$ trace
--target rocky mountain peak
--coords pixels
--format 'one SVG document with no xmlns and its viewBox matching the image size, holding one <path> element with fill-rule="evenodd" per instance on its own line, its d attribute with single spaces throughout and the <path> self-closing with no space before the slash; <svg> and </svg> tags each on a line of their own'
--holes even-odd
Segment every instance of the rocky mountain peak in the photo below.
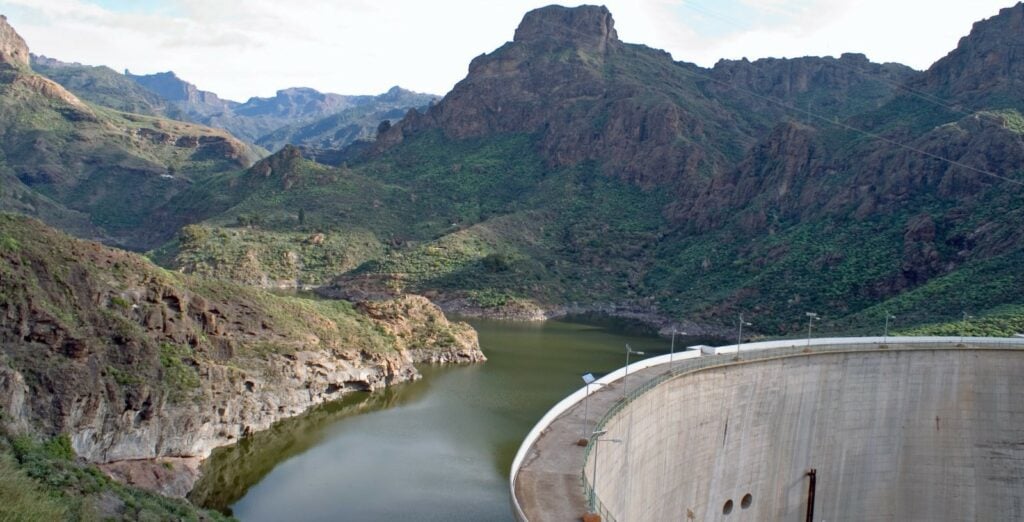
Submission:
<svg viewBox="0 0 1024 522">
<path fill-rule="evenodd" d="M 617 34 L 614 28 L 614 21 L 608 9 L 603 6 L 585 5 L 573 8 L 553 5 L 529 11 L 524 17 L 514 35 L 514 42 L 525 43 L 540 41 L 555 41 L 572 44 L 579 47 L 603 51 L 610 45 L 618 42 Z"/>
<path fill-rule="evenodd" d="M 6 16 L 0 14 L 0 63 L 7 64 L 18 68 L 29 67 L 30 56 L 28 46 L 24 40 L 8 22 Z"/>
<path fill-rule="evenodd" d="M 1004 90 L 1018 90 L 1020 81 L 1024 81 L 1024 3 L 1018 3 L 1011 7 L 1001 9 L 997 15 L 975 23 L 969 35 L 961 38 L 956 49 L 934 64 L 928 71 L 928 85 L 941 89 L 956 97 L 981 91 Z"/>
<path fill-rule="evenodd" d="M 324 98 L 325 94 L 312 88 L 306 87 L 289 87 L 291 88 L 279 89 L 276 93 L 276 97 L 282 98 L 285 97 L 299 97 Z"/>
<path fill-rule="evenodd" d="M 249 171 L 250 175 L 264 178 L 268 178 L 274 175 L 283 176 L 293 172 L 296 164 L 302 160 L 301 150 L 294 146 L 289 144 L 284 146 L 281 150 L 261 160 L 253 165 Z"/>
</svg>

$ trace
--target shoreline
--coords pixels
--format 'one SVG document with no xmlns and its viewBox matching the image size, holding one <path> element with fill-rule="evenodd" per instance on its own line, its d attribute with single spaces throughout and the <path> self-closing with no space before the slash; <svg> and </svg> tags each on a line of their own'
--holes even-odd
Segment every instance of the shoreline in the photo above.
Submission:
<svg viewBox="0 0 1024 522">
<path fill-rule="evenodd" d="M 661 337 L 671 337 L 674 330 L 677 335 L 729 338 L 735 332 L 730 328 L 705 324 L 684 320 L 674 320 L 658 312 L 655 307 L 628 303 L 600 303 L 581 305 L 576 303 L 564 305 L 542 306 L 532 302 L 519 301 L 498 307 L 481 307 L 464 298 L 446 299 L 435 298 L 431 301 L 445 313 L 463 317 L 526 322 L 539 322 L 591 315 L 632 320 L 650 327 Z"/>
</svg>

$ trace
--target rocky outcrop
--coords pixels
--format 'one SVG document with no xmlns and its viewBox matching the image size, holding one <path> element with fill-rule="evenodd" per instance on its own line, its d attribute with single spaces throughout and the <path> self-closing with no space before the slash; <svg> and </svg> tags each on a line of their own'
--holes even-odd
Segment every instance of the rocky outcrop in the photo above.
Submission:
<svg viewBox="0 0 1024 522">
<path fill-rule="evenodd" d="M 900 277 L 896 284 L 897 289 L 912 288 L 943 272 L 945 268 L 938 250 L 936 224 L 932 216 L 925 214 L 920 214 L 911 218 L 905 226 L 903 252 L 903 260 Z"/>
<path fill-rule="evenodd" d="M 173 71 L 159 73 L 147 75 L 135 75 L 126 70 L 125 76 L 166 100 L 182 104 L 191 112 L 206 115 L 216 114 L 230 109 L 238 103 L 220 99 L 215 93 L 200 90 L 195 85 L 180 79 Z"/>
<path fill-rule="evenodd" d="M 1024 3 L 1018 3 L 1014 6 L 1001 9 L 998 15 L 975 23 L 969 35 L 961 38 L 956 49 L 930 67 L 921 80 L 915 87 L 938 93 L 942 99 L 953 100 L 968 107 L 976 107 L 980 101 L 987 101 L 997 94 L 1008 96 L 1018 105 L 1022 102 L 1021 86 L 1024 81 Z"/>
<path fill-rule="evenodd" d="M 584 6 L 573 8 L 550 6 L 526 13 L 512 42 L 472 60 L 467 75 L 443 100 L 423 113 L 412 111 L 401 121 L 380 131 L 376 144 L 377 153 L 395 146 L 411 136 L 434 128 L 455 140 L 522 132 L 538 136 L 538 151 L 551 167 L 566 167 L 594 161 L 602 172 L 647 188 L 668 188 L 686 200 L 707 190 L 710 177 L 728 172 L 763 135 L 795 114 L 786 106 L 791 103 L 839 117 L 875 108 L 890 100 L 897 84 L 915 74 L 909 68 L 893 64 L 873 64 L 862 55 L 846 54 L 839 59 L 810 57 L 784 60 L 721 61 L 712 70 L 673 60 L 669 53 L 619 41 L 610 13 L 604 7 Z"/>
<path fill-rule="evenodd" d="M 697 231 L 708 231 L 721 224 L 724 209 L 738 209 L 737 219 L 747 231 L 761 231 L 769 229 L 773 221 L 801 215 L 829 194 L 822 194 L 822 187 L 808 181 L 829 175 L 827 156 L 818 142 L 818 133 L 814 128 L 794 122 L 779 124 L 764 140 L 753 147 L 746 158 L 733 170 L 720 173 L 713 178 L 706 192 L 689 199 L 693 206 L 676 205 L 673 209 L 680 213 L 679 220 L 686 222 Z"/>
<path fill-rule="evenodd" d="M 821 123 L 811 114 L 837 118 L 843 118 L 877 108 L 892 99 L 894 91 L 899 92 L 898 86 L 919 77 L 921 73 L 903 65 L 891 63 L 881 64 L 871 62 L 864 54 L 844 53 L 838 59 L 830 57 L 769 58 L 754 60 L 721 60 L 714 65 L 709 74 L 711 81 L 706 84 L 706 90 L 732 109 L 748 114 L 753 124 L 774 126 L 780 119 L 793 118 L 815 124 Z"/>
<path fill-rule="evenodd" d="M 478 348 L 477 332 L 465 323 L 450 323 L 429 300 L 422 296 L 406 295 L 393 299 L 378 301 L 365 301 L 357 304 L 357 309 L 383 324 L 386 331 L 397 339 L 399 346 L 409 351 L 417 362 L 438 363 L 457 363 L 482 362 L 486 359 Z"/>
<path fill-rule="evenodd" d="M 611 46 L 616 46 L 619 42 L 611 13 L 603 6 L 582 6 L 574 9 L 556 5 L 551 5 L 528 12 L 516 30 L 512 41 L 522 43 L 557 42 L 555 45 L 568 45 L 592 52 L 603 53 Z"/>
<path fill-rule="evenodd" d="M 203 459 L 214 449 L 352 391 L 367 391 L 419 377 L 414 361 L 471 362 L 483 360 L 474 331 L 466 324 L 448 322 L 437 308 L 422 299 L 408 298 L 358 311 L 269 295 L 254 289 L 165 273 L 138 256 L 67 238 L 31 220 L 0 214 L 0 274 L 0 403 L 7 429 L 48 435 L 69 434 L 76 454 L 144 487 L 152 474 L 138 470 L 165 459 Z M 158 479 L 162 492 L 180 495 L 195 477 Z"/>
<path fill-rule="evenodd" d="M 13 28 L 8 22 L 6 16 L 0 15 L 0 63 L 8 67 L 23 69 L 28 68 L 30 59 L 28 46 L 24 40 Z"/>
</svg>

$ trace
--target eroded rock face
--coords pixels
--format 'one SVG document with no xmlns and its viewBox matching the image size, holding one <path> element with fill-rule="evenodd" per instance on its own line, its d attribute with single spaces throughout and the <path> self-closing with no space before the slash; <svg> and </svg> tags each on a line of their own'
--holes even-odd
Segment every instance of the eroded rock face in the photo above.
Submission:
<svg viewBox="0 0 1024 522">
<path fill-rule="evenodd" d="M 552 5 L 530 11 L 524 17 L 521 23 L 516 29 L 513 42 L 538 42 L 548 40 L 554 40 L 598 52 L 604 52 L 608 47 L 618 44 L 618 37 L 614 27 L 614 21 L 611 14 L 606 7 L 585 5 L 577 8 L 569 8 L 556 5 Z"/>
<path fill-rule="evenodd" d="M 538 152 L 551 167 L 564 167 L 593 162 L 601 172 L 647 188 L 666 188 L 686 201 L 706 192 L 711 178 L 727 172 L 774 127 L 792 118 L 792 110 L 764 100 L 780 98 L 785 104 L 804 99 L 813 92 L 814 110 L 841 117 L 877 107 L 891 98 L 894 86 L 918 73 L 902 65 L 870 63 L 863 55 L 847 54 L 838 59 L 809 57 L 796 59 L 722 61 L 711 70 L 675 60 L 666 52 L 619 41 L 611 15 L 604 7 L 584 6 L 573 8 L 550 6 L 526 13 L 511 42 L 472 61 L 467 75 L 442 101 L 423 113 L 411 110 L 401 122 L 381 129 L 374 145 L 376 152 L 386 150 L 423 131 L 436 130 L 455 140 L 517 133 L 536 135 Z M 686 215 L 671 209 L 668 213 L 686 220 Z"/>
<path fill-rule="evenodd" d="M 393 299 L 378 301 L 363 301 L 356 306 L 369 316 L 380 322 L 389 333 L 395 336 L 402 347 L 409 351 L 417 362 L 440 363 L 457 363 L 482 362 L 486 359 L 478 347 L 477 332 L 466 323 L 451 323 L 444 317 L 439 308 L 423 296 L 407 295 Z"/>
<path fill-rule="evenodd" d="M 28 68 L 30 59 L 29 53 L 29 49 L 25 41 L 13 28 L 7 21 L 6 16 L 0 15 L 0 62 L 9 66 L 17 68 Z"/>
<path fill-rule="evenodd" d="M 409 297 L 367 308 L 363 315 L 351 310 L 338 313 L 231 284 L 197 280 L 164 272 L 138 256 L 66 237 L 30 219 L 0 214 L 0 236 L 6 239 L 0 255 L 0 402 L 6 427 L 17 432 L 69 435 L 76 454 L 90 461 L 106 465 L 113 474 L 147 487 L 148 476 L 164 494 L 184 495 L 196 475 L 154 478 L 139 461 L 206 458 L 213 448 L 227 444 L 352 391 L 368 391 L 419 378 L 414 361 L 471 362 L 483 360 L 473 329 L 462 323 L 449 323 L 437 308 L 422 298 Z"/>
<path fill-rule="evenodd" d="M 1024 3 L 1019 3 L 1014 6 L 1001 9 L 998 15 L 975 23 L 969 35 L 961 38 L 956 49 L 934 64 L 927 72 L 921 83 L 922 88 L 942 90 L 945 98 L 952 98 L 962 102 L 970 102 L 971 98 L 985 97 L 995 92 L 1010 91 L 1015 99 L 1020 100 L 1020 84 L 1024 79 L 1024 11 Z"/>
</svg>

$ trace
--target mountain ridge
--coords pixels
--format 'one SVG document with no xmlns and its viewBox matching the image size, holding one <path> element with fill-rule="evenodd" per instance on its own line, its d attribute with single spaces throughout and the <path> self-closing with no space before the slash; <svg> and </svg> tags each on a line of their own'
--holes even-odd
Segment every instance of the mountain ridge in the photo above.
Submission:
<svg viewBox="0 0 1024 522">
<path fill-rule="evenodd" d="M 512 41 L 473 59 L 467 74 L 441 101 L 377 128 L 377 141 L 359 143 L 332 157 L 336 167 L 313 164 L 299 155 L 327 161 L 331 150 L 285 149 L 256 168 L 225 173 L 193 186 L 160 211 L 161 221 L 171 222 L 187 208 L 205 230 L 253 256 L 218 250 L 214 243 L 163 245 L 158 258 L 174 266 L 217 274 L 215 267 L 258 259 L 262 280 L 323 281 L 337 275 L 334 286 L 357 282 L 369 294 L 405 289 L 431 294 L 438 302 L 514 303 L 549 308 L 587 301 L 645 308 L 660 315 L 716 323 L 743 309 L 759 317 L 766 332 L 787 332 L 799 310 L 812 306 L 828 312 L 837 322 L 868 320 L 875 305 L 1000 256 L 1015 256 L 1022 244 L 1008 235 L 1019 212 L 1015 185 L 977 172 L 1011 172 L 1021 159 L 1020 104 L 979 102 L 978 108 L 937 103 L 943 89 L 928 86 L 950 60 L 923 71 L 871 61 L 849 52 L 839 57 L 720 61 L 710 69 L 675 60 L 666 52 L 618 40 L 609 10 L 595 6 L 564 8 L 555 6 L 527 12 Z M 965 49 L 988 49 L 1002 30 L 1013 43 L 1020 4 L 978 24 L 960 44 Z M 356 237 L 345 264 L 323 264 L 307 241 L 320 233 L 334 250 Z M 985 66 L 984 56 L 968 56 L 957 65 L 970 70 Z M 275 260 L 279 253 L 304 261 L 285 267 Z M 511 231 L 510 222 L 530 233 L 501 236 L 495 230 Z M 957 298 L 949 293 L 944 301 L 951 311 Z M 873 250 L 857 246 L 871 237 Z"/>
<path fill-rule="evenodd" d="M 115 244 L 133 246 L 159 239 L 161 228 L 174 225 L 149 222 L 150 211 L 175 193 L 186 189 L 190 183 L 213 172 L 248 166 L 257 156 L 251 149 L 225 132 L 187 123 L 119 112 L 85 102 L 57 83 L 34 72 L 22 58 L 29 58 L 28 47 L 4 18 L 0 23 L 0 47 L 16 49 L 17 65 L 0 69 L 0 149 L 3 153 L 0 170 L 4 190 L 0 194 L 3 208 L 22 210 L 49 221 Z M 165 228 L 163 234 L 174 233 Z"/>
</svg>

